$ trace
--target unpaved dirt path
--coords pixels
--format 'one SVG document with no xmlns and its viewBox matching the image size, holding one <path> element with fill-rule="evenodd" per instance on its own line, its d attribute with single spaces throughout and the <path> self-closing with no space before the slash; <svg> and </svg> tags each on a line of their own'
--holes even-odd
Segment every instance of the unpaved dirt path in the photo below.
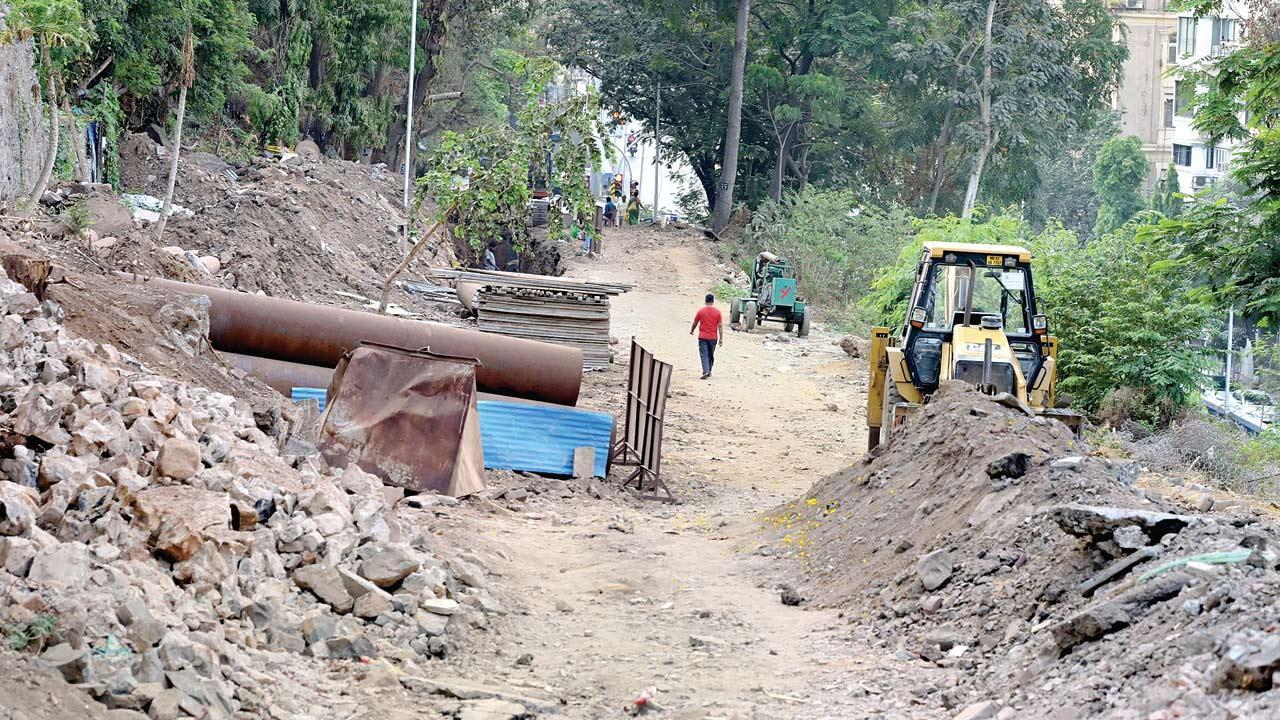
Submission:
<svg viewBox="0 0 1280 720">
<path fill-rule="evenodd" d="M 613 330 L 624 358 L 630 335 L 675 367 L 668 412 L 663 475 L 683 504 L 567 503 L 550 512 L 521 512 L 493 516 L 486 532 L 512 556 L 502 581 L 526 612 L 507 627 L 501 653 L 485 671 L 488 680 L 549 690 L 567 700 L 563 713 L 574 718 L 612 717 L 644 687 L 657 686 L 656 702 L 673 718 L 851 718 L 882 714 L 886 709 L 874 681 L 901 672 L 887 650 L 870 651 L 861 639 L 851 640 L 837 612 L 783 606 L 777 588 L 758 571 L 769 560 L 753 556 L 761 512 L 800 494 L 815 480 L 860 456 L 865 432 L 859 409 L 863 371 L 834 345 L 835 337 L 816 328 L 809 339 L 784 342 L 781 324 L 750 334 L 729 332 L 711 381 L 701 381 L 695 340 L 687 333 L 692 316 L 724 272 L 712 258 L 710 244 L 690 233 L 621 229 L 609 234 L 606 258 L 574 261 L 571 277 L 633 283 L 636 289 L 613 301 Z M 588 401 L 621 394 L 626 375 L 618 367 L 589 379 Z M 514 663 L 525 652 L 533 656 L 528 665 Z M 486 662 L 466 662 L 477 673 Z"/>
</svg>

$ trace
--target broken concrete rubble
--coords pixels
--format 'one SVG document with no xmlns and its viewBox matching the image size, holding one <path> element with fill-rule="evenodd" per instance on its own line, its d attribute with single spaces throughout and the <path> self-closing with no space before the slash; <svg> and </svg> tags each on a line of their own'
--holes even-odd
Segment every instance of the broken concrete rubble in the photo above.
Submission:
<svg viewBox="0 0 1280 720">
<path fill-rule="evenodd" d="M 466 621 L 419 609 L 420 600 L 460 608 L 449 588 L 464 588 L 417 530 L 399 521 L 385 501 L 380 482 L 355 468 L 336 473 L 320 464 L 288 463 L 278 453 L 287 438 L 262 432 L 261 423 L 278 423 L 228 396 L 158 377 L 111 347 L 67 336 L 55 305 L 36 305 L 19 316 L 5 294 L 0 293 L 0 322 L 5 347 L 0 350 L 0 424 L 20 441 L 0 467 L 0 623 L 43 616 L 54 619 L 54 634 L 39 658 L 72 682 L 88 682 L 96 699 L 120 712 L 145 713 L 147 717 L 266 717 L 271 703 L 265 657 L 278 652 L 345 660 L 388 652 L 396 657 L 439 658 L 484 618 L 493 602 L 468 604 Z M 484 584 L 483 570 L 468 566 L 470 584 Z"/>
</svg>

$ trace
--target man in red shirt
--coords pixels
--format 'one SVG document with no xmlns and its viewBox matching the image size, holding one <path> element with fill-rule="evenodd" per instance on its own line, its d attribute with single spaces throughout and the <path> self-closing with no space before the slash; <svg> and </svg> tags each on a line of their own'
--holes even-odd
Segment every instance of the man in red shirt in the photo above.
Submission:
<svg viewBox="0 0 1280 720">
<path fill-rule="evenodd" d="M 723 324 L 721 312 L 714 306 L 715 298 L 713 294 L 708 293 L 705 297 L 705 306 L 697 312 L 690 329 L 691 336 L 698 329 L 698 337 L 699 351 L 703 373 L 700 379 L 708 379 L 711 375 L 714 362 L 715 349 L 723 344 Z"/>
</svg>

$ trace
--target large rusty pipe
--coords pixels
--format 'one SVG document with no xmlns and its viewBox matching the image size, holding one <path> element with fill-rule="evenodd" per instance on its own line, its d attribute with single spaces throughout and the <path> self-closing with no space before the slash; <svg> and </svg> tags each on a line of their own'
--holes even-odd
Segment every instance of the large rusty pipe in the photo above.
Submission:
<svg viewBox="0 0 1280 720">
<path fill-rule="evenodd" d="M 334 369 L 330 368 L 220 351 L 219 356 L 231 365 L 255 377 L 273 389 L 287 397 L 292 394 L 292 389 L 296 387 L 317 388 L 328 388 Z M 513 402 L 530 405 L 546 406 L 550 403 L 489 393 L 478 393 L 478 400 Z"/>
<path fill-rule="evenodd" d="M 475 373 L 479 390 L 566 405 L 576 405 L 582 378 L 582 352 L 576 348 L 485 333 L 434 323 L 403 319 L 250 294 L 156 278 L 138 278 L 149 285 L 173 291 L 210 297 L 210 339 L 215 348 L 226 352 L 331 368 L 336 366 L 343 353 L 366 341 L 411 348 L 429 348 L 434 353 L 477 358 L 481 364 Z"/>
</svg>

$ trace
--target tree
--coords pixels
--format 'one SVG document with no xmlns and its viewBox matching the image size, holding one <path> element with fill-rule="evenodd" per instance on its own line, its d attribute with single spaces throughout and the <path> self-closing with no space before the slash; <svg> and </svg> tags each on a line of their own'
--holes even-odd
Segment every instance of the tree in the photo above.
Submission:
<svg viewBox="0 0 1280 720">
<path fill-rule="evenodd" d="M 1193 126 L 1208 136 L 1211 144 L 1227 136 L 1240 141 L 1232 153 L 1231 175 L 1247 189 L 1241 197 L 1189 202 L 1180 216 L 1163 220 L 1148 232 L 1176 243 L 1175 261 L 1195 270 L 1221 303 L 1235 305 L 1264 328 L 1280 324 L 1280 215 L 1280 126 L 1276 122 L 1275 108 L 1280 107 L 1280 29 L 1280 10 L 1273 5 L 1258 8 L 1268 12 L 1250 26 L 1252 35 L 1245 35 L 1246 44 L 1226 55 L 1209 61 L 1205 66 L 1186 70 L 1183 76 L 1197 88 L 1192 104 Z M 1179 6 L 1200 15 L 1219 11 L 1221 0 L 1184 0 Z"/>
<path fill-rule="evenodd" d="M 1183 203 L 1179 178 L 1174 164 L 1170 163 L 1165 171 L 1157 181 L 1155 191 L 1152 198 L 1152 208 L 1166 217 L 1177 217 L 1181 212 Z"/>
<path fill-rule="evenodd" d="M 1099 209 L 1094 229 L 1094 236 L 1102 236 L 1122 226 L 1144 206 L 1139 189 L 1148 172 L 1148 164 L 1139 138 L 1135 136 L 1110 138 L 1100 149 L 1093 165 L 1093 187 L 1102 203 Z"/>
<path fill-rule="evenodd" d="M 961 208 L 963 215 L 972 214 L 989 162 L 1002 159 L 1021 146 L 1041 144 L 1076 125 L 1106 103 L 1119 78 L 1126 51 L 1116 37 L 1118 27 L 1100 0 L 1068 0 L 1060 6 L 1040 0 L 943 0 L 908 13 L 896 23 L 903 37 L 893 48 L 904 82 L 928 97 L 940 98 L 947 109 L 938 132 L 938 158 L 950 143 L 963 146 L 968 180 Z M 935 164 L 934 196 L 947 169 L 944 160 Z"/>
<path fill-rule="evenodd" d="M 747 34 L 750 11 L 750 0 L 738 0 L 732 72 L 726 123 L 726 129 L 719 185 L 714 207 L 712 230 L 717 233 L 721 232 L 728 224 L 732 207 L 737 175 L 742 119 L 744 83 L 748 38 Z"/>
<path fill-rule="evenodd" d="M 661 139 L 664 156 L 679 152 L 688 160 L 710 204 L 714 207 L 726 133 L 725 89 L 730 83 L 734 31 L 711 0 L 703 0 L 680 6 L 674 3 L 640 2 L 613 4 L 589 0 L 561 0 L 542 31 L 552 52 L 564 65 L 581 69 L 598 80 L 603 106 L 654 131 L 654 91 L 661 85 Z M 747 122 L 742 129 L 744 145 L 765 142 L 756 123 Z M 629 32 L 617 32 L 617 27 L 627 27 Z"/>
<path fill-rule="evenodd" d="M 574 224 L 586 223 L 593 214 L 596 203 L 581 178 L 600 158 L 602 130 L 598 122 L 599 104 L 593 91 L 572 95 L 555 102 L 544 102 L 543 91 L 562 69 L 543 57 L 523 59 L 518 66 L 524 102 L 513 124 L 504 119 L 462 132 L 446 131 L 417 186 L 416 202 L 428 196 L 434 200 L 437 220 L 451 226 L 454 236 L 480 251 L 487 242 L 502 237 L 510 239 L 518 252 L 525 247 L 531 176 L 547 173 L 549 184 L 562 189 L 561 206 L 549 212 L 549 235 L 554 241 L 563 238 L 562 214 L 568 214 Z M 545 157 L 552 157 L 552 168 L 545 167 Z"/>
<path fill-rule="evenodd" d="M 40 174 L 27 199 L 28 207 L 34 208 L 44 193 L 50 180 L 59 145 L 58 109 L 64 102 L 66 70 L 89 48 L 90 31 L 84 25 L 78 0 L 14 0 L 5 21 L 5 27 L 0 33 L 0 44 L 13 44 L 33 39 L 39 55 L 41 72 L 47 87 L 43 99 L 49 113 L 48 149 Z"/>
<path fill-rule="evenodd" d="M 177 177 L 188 91 L 194 80 L 195 73 L 194 62 L 194 44 L 192 31 L 188 29 L 183 42 L 183 64 L 181 73 L 178 79 L 179 89 L 178 107 L 172 135 L 171 160 L 166 192 L 155 232 L 155 241 L 157 245 L 162 242 L 163 236 L 172 207 L 172 201 Z"/>
</svg>

